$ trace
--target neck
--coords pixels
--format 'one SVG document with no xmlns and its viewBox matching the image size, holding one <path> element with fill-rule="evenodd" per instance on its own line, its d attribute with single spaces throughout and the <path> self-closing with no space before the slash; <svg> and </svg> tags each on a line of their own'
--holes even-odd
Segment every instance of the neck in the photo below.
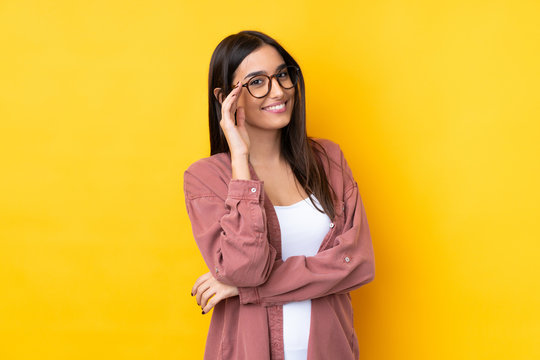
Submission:
<svg viewBox="0 0 540 360">
<path fill-rule="evenodd" d="M 260 167 L 274 166 L 282 161 L 281 156 L 281 149 L 280 145 L 281 135 L 281 130 L 272 131 L 255 129 L 251 128 L 249 132 L 250 144 L 250 150 L 249 161 L 255 168 Z"/>
</svg>

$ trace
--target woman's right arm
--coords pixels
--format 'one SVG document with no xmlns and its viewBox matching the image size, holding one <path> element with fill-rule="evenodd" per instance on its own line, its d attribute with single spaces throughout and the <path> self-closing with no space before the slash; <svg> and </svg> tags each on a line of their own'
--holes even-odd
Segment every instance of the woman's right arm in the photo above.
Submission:
<svg viewBox="0 0 540 360">
<path fill-rule="evenodd" d="M 231 179 L 227 185 L 207 162 L 198 162 L 191 166 L 184 174 L 184 188 L 187 211 L 191 221 L 194 238 L 212 275 L 219 281 L 229 285 L 240 287 L 250 287 L 262 285 L 268 278 L 276 257 L 276 250 L 268 243 L 266 217 L 263 201 L 264 197 L 263 182 L 255 180 Z"/>
<path fill-rule="evenodd" d="M 221 117 L 220 124 L 229 146 L 232 172 L 232 179 L 226 184 L 221 173 L 208 162 L 202 161 L 194 164 L 184 173 L 184 187 L 187 210 L 190 218 L 195 239 L 211 274 L 219 281 L 228 285 L 248 287 L 260 285 L 267 280 L 276 256 L 276 250 L 270 246 L 267 240 L 266 216 L 263 202 L 264 194 L 262 181 L 251 180 L 249 165 L 250 142 L 245 123 L 244 110 L 236 105 L 243 89 L 239 81 L 231 92 L 221 103 Z M 220 89 L 216 89 L 214 93 L 220 101 L 223 96 Z"/>
<path fill-rule="evenodd" d="M 250 142 L 248 133 L 245 124 L 245 115 L 243 107 L 237 107 L 238 101 L 243 88 L 239 81 L 236 86 L 221 104 L 221 115 L 220 125 L 226 138 L 231 156 L 232 178 L 235 179 L 251 180 L 249 168 L 249 154 Z"/>
</svg>

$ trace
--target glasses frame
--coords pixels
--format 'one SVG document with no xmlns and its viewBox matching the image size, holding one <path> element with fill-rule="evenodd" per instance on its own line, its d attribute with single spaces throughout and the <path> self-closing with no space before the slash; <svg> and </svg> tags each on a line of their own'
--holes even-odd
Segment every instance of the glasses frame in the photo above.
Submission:
<svg viewBox="0 0 540 360">
<path fill-rule="evenodd" d="M 289 90 L 295 87 L 298 82 L 298 78 L 300 74 L 300 70 L 298 66 L 288 65 L 278 72 L 270 76 L 262 74 L 256 75 L 249 78 L 247 82 L 241 85 L 242 87 L 246 87 L 250 95 L 258 99 L 266 97 L 270 92 L 272 87 L 272 83 L 273 83 L 272 79 L 275 78 L 279 85 L 285 90 Z M 249 88 L 249 82 L 254 78 L 258 77 L 260 76 L 264 76 L 268 78 L 268 89 L 264 96 L 256 96 L 252 94 Z M 288 69 L 293 68 L 297 73 L 294 81 L 292 87 L 284 87 L 276 76 L 282 73 L 283 69 Z M 234 86 L 233 89 L 234 89 L 238 86 Z"/>
</svg>

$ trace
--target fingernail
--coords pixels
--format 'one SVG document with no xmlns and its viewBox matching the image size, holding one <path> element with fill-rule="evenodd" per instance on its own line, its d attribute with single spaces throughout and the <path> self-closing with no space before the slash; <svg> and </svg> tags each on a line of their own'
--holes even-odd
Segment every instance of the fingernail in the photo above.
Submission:
<svg viewBox="0 0 540 360">
<path fill-rule="evenodd" d="M 202 314 L 205 314 L 204 310 L 203 312 L 202 310 Z"/>
<path fill-rule="evenodd" d="M 191 296 L 195 296 L 194 295 L 191 291 L 190 295 L 191 293 Z"/>
</svg>

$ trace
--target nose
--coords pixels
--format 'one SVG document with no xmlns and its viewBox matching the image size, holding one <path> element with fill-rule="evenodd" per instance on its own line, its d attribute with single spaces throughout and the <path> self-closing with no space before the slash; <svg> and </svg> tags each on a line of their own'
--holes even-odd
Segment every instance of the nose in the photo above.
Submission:
<svg viewBox="0 0 540 360">
<path fill-rule="evenodd" d="M 283 96 L 283 90 L 277 79 L 274 77 L 270 80 L 272 81 L 271 85 L 271 89 L 269 95 L 269 97 L 274 98 L 279 98 Z"/>
</svg>

